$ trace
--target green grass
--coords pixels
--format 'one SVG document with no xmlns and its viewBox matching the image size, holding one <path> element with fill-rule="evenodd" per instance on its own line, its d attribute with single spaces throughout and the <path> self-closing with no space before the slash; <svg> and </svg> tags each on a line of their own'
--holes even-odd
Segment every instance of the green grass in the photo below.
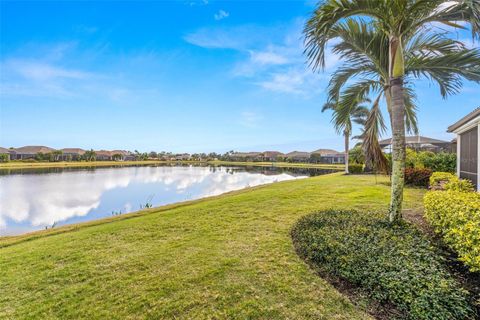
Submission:
<svg viewBox="0 0 480 320">
<path fill-rule="evenodd" d="M 388 204 L 389 188 L 385 183 L 375 184 L 375 178 L 370 176 L 344 176 L 339 173 L 301 180 L 282 182 L 165 208 L 155 208 L 148 211 L 56 230 L 59 234 L 43 233 L 0 240 L 6 246 L 0 249 L 0 318 L 39 318 L 43 319 L 96 318 L 120 319 L 151 318 L 203 319 L 207 318 L 252 319 L 369 319 L 368 315 L 313 272 L 295 253 L 289 233 L 292 225 L 302 216 L 325 208 L 385 210 Z M 421 208 L 423 191 L 419 189 L 406 189 L 406 208 Z M 386 182 L 387 178 L 380 178 L 378 182 Z"/>
<path fill-rule="evenodd" d="M 223 161 L 171 161 L 149 160 L 143 161 L 93 161 L 89 162 L 85 161 L 76 161 L 68 162 L 64 161 L 56 162 L 29 162 L 15 161 L 3 163 L 0 163 L 0 169 L 17 169 L 40 168 L 52 168 L 75 167 L 91 167 L 114 166 L 150 165 L 159 164 L 186 164 L 199 165 L 203 164 L 218 165 L 237 165 L 244 166 L 279 167 L 302 168 L 313 168 L 336 169 L 344 170 L 344 165 L 330 164 L 291 163 L 285 162 L 245 162 Z"/>
<path fill-rule="evenodd" d="M 305 163 L 301 163 L 279 162 L 251 162 L 217 161 L 210 161 L 207 163 L 214 165 L 234 165 L 251 166 L 274 167 L 302 168 L 315 168 L 334 169 L 344 170 L 344 165 L 338 164 L 325 164 Z"/>
</svg>

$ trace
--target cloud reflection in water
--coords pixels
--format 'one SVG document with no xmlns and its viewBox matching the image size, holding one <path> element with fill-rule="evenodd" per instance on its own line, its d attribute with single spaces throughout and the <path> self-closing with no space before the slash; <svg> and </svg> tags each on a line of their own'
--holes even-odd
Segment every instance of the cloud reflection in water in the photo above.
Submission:
<svg viewBox="0 0 480 320">
<path fill-rule="evenodd" d="M 155 195 L 152 201 L 154 205 L 158 205 L 210 196 L 257 185 L 298 178 L 306 176 L 295 176 L 285 173 L 268 174 L 248 172 L 242 169 L 202 167 L 171 167 L 167 166 L 149 167 L 137 167 L 105 168 L 90 170 L 67 171 L 44 174 L 33 173 L 29 174 L 15 174 L 0 176 L 0 230 L 2 235 L 16 233 L 14 229 L 22 231 L 40 229 L 53 224 L 84 221 L 107 215 L 119 209 L 124 213 L 137 210 L 136 204 L 144 203 L 150 195 Z"/>
</svg>

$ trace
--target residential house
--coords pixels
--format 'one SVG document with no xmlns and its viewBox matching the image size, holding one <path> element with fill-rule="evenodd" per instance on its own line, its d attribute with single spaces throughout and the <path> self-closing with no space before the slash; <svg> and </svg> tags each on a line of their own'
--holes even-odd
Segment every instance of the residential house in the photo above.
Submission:
<svg viewBox="0 0 480 320">
<path fill-rule="evenodd" d="M 282 160 L 285 158 L 285 154 L 277 151 L 266 151 L 262 153 L 263 161 L 273 162 L 277 161 Z"/>
<path fill-rule="evenodd" d="M 431 151 L 436 153 L 441 152 L 451 152 L 451 142 L 431 138 L 417 135 L 418 136 L 406 136 L 406 147 L 418 151 Z M 390 138 L 379 141 L 380 146 L 384 149 L 391 152 L 392 144 L 392 140 L 393 139 Z"/>
<path fill-rule="evenodd" d="M 456 134 L 457 150 L 457 175 L 462 178 L 471 180 L 476 186 L 478 191 L 480 191 L 480 181 L 479 177 L 480 173 L 480 124 L 480 106 L 447 128 L 449 132 Z"/>
<path fill-rule="evenodd" d="M 64 148 L 59 150 L 62 151 L 61 160 L 66 161 L 76 161 L 80 160 L 83 155 L 85 154 L 85 150 L 78 148 Z"/>
<path fill-rule="evenodd" d="M 116 161 L 131 161 L 135 160 L 135 155 L 130 152 L 131 151 L 121 150 L 113 150 L 112 152 L 111 150 L 112 159 Z"/>
<path fill-rule="evenodd" d="M 339 152 L 335 150 L 331 149 L 319 149 L 317 150 L 312 152 L 312 162 L 322 163 L 329 164 L 345 164 L 345 153 Z"/>
<path fill-rule="evenodd" d="M 230 158 L 234 161 L 261 161 L 263 160 L 263 156 L 261 152 L 236 152 L 232 154 L 231 153 Z"/>
<path fill-rule="evenodd" d="M 309 152 L 297 151 L 293 151 L 291 152 L 286 154 L 285 157 L 286 157 L 288 161 L 295 162 L 308 162 L 311 154 Z"/>
<path fill-rule="evenodd" d="M 34 159 L 39 153 L 46 154 L 47 154 L 57 150 L 44 146 L 26 146 L 22 147 L 13 149 L 10 150 L 10 156 L 12 160 Z"/>
<path fill-rule="evenodd" d="M 100 151 L 95 151 L 96 156 L 96 160 L 99 161 L 111 161 L 113 158 L 113 154 L 111 151 L 103 150 L 98 150 Z"/>
<path fill-rule="evenodd" d="M 191 155 L 187 153 L 182 153 L 184 154 L 176 154 L 175 156 L 175 160 L 178 161 L 186 161 L 191 159 Z"/>
</svg>

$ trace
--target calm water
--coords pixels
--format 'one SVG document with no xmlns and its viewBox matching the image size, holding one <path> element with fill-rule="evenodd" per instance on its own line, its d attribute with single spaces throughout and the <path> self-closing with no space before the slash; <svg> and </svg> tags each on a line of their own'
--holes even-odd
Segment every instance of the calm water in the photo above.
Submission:
<svg viewBox="0 0 480 320">
<path fill-rule="evenodd" d="M 179 166 L 131 166 L 129 167 L 87 168 L 0 170 L 0 235 L 12 235 L 49 227 L 97 219 L 138 210 L 147 203 L 156 206 L 221 194 L 230 191 L 258 185 L 328 173 L 331 170 L 307 169 L 293 169 L 241 167 Z"/>
</svg>

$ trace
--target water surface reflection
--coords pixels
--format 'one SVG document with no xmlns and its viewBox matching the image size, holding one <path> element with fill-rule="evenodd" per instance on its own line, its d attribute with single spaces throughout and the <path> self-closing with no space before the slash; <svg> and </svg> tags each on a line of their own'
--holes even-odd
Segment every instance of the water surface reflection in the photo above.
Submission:
<svg viewBox="0 0 480 320">
<path fill-rule="evenodd" d="M 132 166 L 128 167 L 92 168 L 62 168 L 7 170 L 0 170 L 0 235 L 16 234 L 58 225 L 97 219 L 111 215 L 135 211 L 147 203 L 154 206 L 210 196 L 261 184 L 300 178 L 326 173 L 331 171 L 314 169 L 291 169 L 248 167 L 179 166 Z"/>
</svg>

